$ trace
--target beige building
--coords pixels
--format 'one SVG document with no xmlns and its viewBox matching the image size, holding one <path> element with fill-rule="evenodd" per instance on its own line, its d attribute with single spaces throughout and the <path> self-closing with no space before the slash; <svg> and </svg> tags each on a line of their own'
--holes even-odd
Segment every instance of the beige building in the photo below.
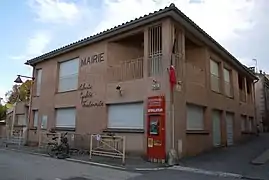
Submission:
<svg viewBox="0 0 269 180">
<path fill-rule="evenodd" d="M 27 108 L 29 107 L 27 103 L 23 102 L 16 102 L 13 106 L 13 107 L 7 110 L 6 123 L 7 127 L 7 131 L 12 132 L 10 131 L 17 130 L 23 130 L 23 128 L 27 126 L 28 112 L 29 109 Z"/>
<path fill-rule="evenodd" d="M 254 131 L 254 106 L 253 81 L 256 77 L 234 57 L 172 4 L 164 9 L 136 19 L 95 35 L 73 43 L 30 60 L 26 64 L 34 68 L 33 74 L 35 81 L 33 93 L 30 141 L 37 141 L 36 130 L 56 127 L 57 130 L 69 131 L 79 133 L 93 133 L 112 132 L 126 136 L 126 151 L 146 154 L 149 147 L 147 139 L 149 134 L 147 105 L 149 96 L 164 96 L 165 100 L 164 122 L 161 126 L 165 136 L 161 143 L 164 147 L 166 153 L 172 148 L 176 149 L 180 156 L 194 155 L 216 146 L 231 145 Z M 172 97 L 170 89 L 168 68 L 171 64 L 171 59 L 176 71 L 177 81 Z"/>
</svg>

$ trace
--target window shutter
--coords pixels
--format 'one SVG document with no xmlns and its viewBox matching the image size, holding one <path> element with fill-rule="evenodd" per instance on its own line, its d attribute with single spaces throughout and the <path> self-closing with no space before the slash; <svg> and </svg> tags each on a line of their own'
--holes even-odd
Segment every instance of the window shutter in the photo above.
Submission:
<svg viewBox="0 0 269 180">
<path fill-rule="evenodd" d="M 204 128 L 204 108 L 200 106 L 192 105 L 187 105 L 187 130 L 203 130 Z"/>
<path fill-rule="evenodd" d="M 210 60 L 210 70 L 211 74 L 215 75 L 215 76 L 219 77 L 219 64 L 213 60 Z"/>
<path fill-rule="evenodd" d="M 36 87 L 36 95 L 39 96 L 40 95 L 41 87 L 42 72 L 42 69 L 38 69 L 37 72 L 37 77 L 36 84 L 37 82 Z"/>
<path fill-rule="evenodd" d="M 39 115 L 38 114 L 38 110 L 34 110 L 33 113 L 34 111 L 33 115 L 34 113 L 34 127 L 38 127 L 38 119 Z"/>
<path fill-rule="evenodd" d="M 109 105 L 108 108 L 108 128 L 114 128 L 133 129 L 144 129 L 144 121 L 143 104 L 141 103 L 134 103 L 132 104 L 125 104 Z"/>
<path fill-rule="evenodd" d="M 75 59 L 60 63 L 59 74 L 59 80 L 58 91 L 61 92 L 73 90 L 77 89 L 78 83 L 78 79 L 79 63 L 79 59 Z"/>
<path fill-rule="evenodd" d="M 59 109 L 56 109 L 56 127 L 65 128 L 75 128 L 76 122 L 76 109 L 74 108 L 63 108 Z"/>
</svg>

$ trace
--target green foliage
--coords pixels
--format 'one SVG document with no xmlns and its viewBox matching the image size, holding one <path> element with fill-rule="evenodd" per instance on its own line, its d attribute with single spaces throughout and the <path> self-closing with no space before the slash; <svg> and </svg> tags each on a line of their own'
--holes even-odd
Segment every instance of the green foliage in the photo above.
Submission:
<svg viewBox="0 0 269 180">
<path fill-rule="evenodd" d="M 6 119 L 6 115 L 7 107 L 4 105 L 0 104 L 0 120 L 2 120 Z"/>
<path fill-rule="evenodd" d="M 27 80 L 27 81 L 20 85 L 14 84 L 12 90 L 8 91 L 5 95 L 7 100 L 7 103 L 11 104 L 15 104 L 13 103 L 20 101 L 26 102 L 29 101 L 30 93 L 31 86 L 33 82 L 31 80 Z"/>
</svg>

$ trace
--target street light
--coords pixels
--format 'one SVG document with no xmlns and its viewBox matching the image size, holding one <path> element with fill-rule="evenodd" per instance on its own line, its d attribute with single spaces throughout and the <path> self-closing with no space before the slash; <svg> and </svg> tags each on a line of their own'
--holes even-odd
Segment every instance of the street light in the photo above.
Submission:
<svg viewBox="0 0 269 180">
<path fill-rule="evenodd" d="M 28 142 L 29 134 L 29 130 L 31 115 L 31 109 L 32 99 L 33 85 L 33 81 L 31 84 L 30 92 L 29 105 L 28 112 L 28 116 L 27 118 L 28 120 L 26 128 L 26 145 Z M 20 75 L 17 75 L 17 77 L 14 82 L 18 84 L 22 84 L 23 82 L 21 78 L 22 77 L 28 79 L 34 80 L 36 78 L 32 77 Z"/>
</svg>

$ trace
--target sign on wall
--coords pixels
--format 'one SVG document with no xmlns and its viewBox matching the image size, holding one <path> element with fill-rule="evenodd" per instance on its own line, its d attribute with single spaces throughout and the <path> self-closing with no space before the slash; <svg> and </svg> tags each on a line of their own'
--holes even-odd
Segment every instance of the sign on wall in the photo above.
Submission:
<svg viewBox="0 0 269 180">
<path fill-rule="evenodd" d="M 91 90 L 93 90 L 93 86 L 89 83 L 81 83 L 79 87 L 80 93 L 80 102 L 83 108 L 84 107 L 92 108 L 96 107 L 100 107 L 104 106 L 104 102 L 101 100 L 93 100 L 94 94 L 95 93 Z"/>
<path fill-rule="evenodd" d="M 103 62 L 104 60 L 104 53 L 100 53 L 98 54 L 94 54 L 94 55 L 82 58 L 80 58 L 80 66 L 82 67 L 88 65 L 99 63 Z"/>
</svg>

